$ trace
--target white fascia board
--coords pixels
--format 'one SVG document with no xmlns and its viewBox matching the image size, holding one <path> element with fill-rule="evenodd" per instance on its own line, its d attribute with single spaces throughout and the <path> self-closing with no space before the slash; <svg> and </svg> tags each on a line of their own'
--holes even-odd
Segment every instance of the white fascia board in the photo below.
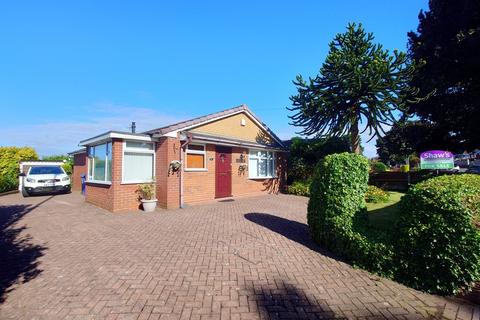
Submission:
<svg viewBox="0 0 480 320">
<path fill-rule="evenodd" d="M 172 131 L 166 133 L 162 135 L 158 134 L 152 135 L 155 137 L 177 137 L 178 132 L 187 130 L 196 127 L 225 118 L 242 113 L 246 113 L 251 119 L 255 123 L 260 127 L 264 129 L 269 135 L 281 145 L 283 145 L 284 144 L 280 141 L 274 136 L 269 133 L 270 129 L 264 124 L 259 122 L 253 114 L 247 110 L 241 110 L 230 114 L 219 116 L 220 117 L 210 119 L 203 122 Z"/>
<path fill-rule="evenodd" d="M 122 133 L 114 132 L 110 132 L 105 134 L 85 140 L 81 141 L 78 146 L 87 146 L 97 144 L 99 143 L 108 141 L 114 138 L 115 138 L 134 141 L 141 141 L 152 142 L 156 140 L 151 137 L 152 136 L 143 136 L 139 135 Z"/>
<path fill-rule="evenodd" d="M 263 146 L 255 144 L 251 144 L 247 142 L 231 142 L 226 140 L 220 139 L 209 139 L 193 138 L 191 143 L 196 143 L 209 144 L 225 146 L 233 147 L 237 147 L 249 149 L 260 149 L 268 151 L 277 152 L 283 152 L 285 151 L 279 149 L 268 147 L 270 146 Z"/>
</svg>

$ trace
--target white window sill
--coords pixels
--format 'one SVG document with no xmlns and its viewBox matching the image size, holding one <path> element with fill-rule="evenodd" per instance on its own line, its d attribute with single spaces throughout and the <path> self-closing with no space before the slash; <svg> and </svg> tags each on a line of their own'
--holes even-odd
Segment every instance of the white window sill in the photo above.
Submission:
<svg viewBox="0 0 480 320">
<path fill-rule="evenodd" d="M 87 180 L 86 183 L 93 184 L 109 185 L 111 185 L 111 182 L 109 181 L 101 181 L 91 180 Z"/>
<path fill-rule="evenodd" d="M 270 179 L 274 179 L 279 177 L 276 176 L 267 176 L 263 177 L 249 177 L 250 180 L 257 180 Z"/>
<path fill-rule="evenodd" d="M 184 171 L 187 172 L 207 172 L 208 170 L 209 169 L 201 168 L 196 169 L 194 168 L 185 168 Z"/>
<path fill-rule="evenodd" d="M 122 185 L 135 184 L 145 184 L 154 183 L 154 181 L 152 180 L 139 180 L 137 181 L 122 181 L 121 183 Z"/>
</svg>

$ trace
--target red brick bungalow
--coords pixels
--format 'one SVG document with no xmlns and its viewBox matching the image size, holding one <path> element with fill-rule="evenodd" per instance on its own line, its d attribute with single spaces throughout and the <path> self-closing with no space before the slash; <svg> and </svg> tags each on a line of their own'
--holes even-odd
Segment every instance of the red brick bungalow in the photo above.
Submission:
<svg viewBox="0 0 480 320">
<path fill-rule="evenodd" d="M 74 156 L 73 181 L 73 190 L 81 190 L 81 175 L 85 174 L 87 178 L 86 189 L 86 201 L 114 212 L 138 209 L 140 204 L 136 190 L 139 184 L 155 181 L 158 206 L 164 208 L 175 208 L 223 198 L 278 192 L 284 181 L 286 157 L 285 148 L 280 139 L 262 122 L 256 117 L 245 104 L 237 107 L 164 127 L 151 130 L 140 134 L 112 131 L 81 141 L 79 145 L 85 148 L 70 154 Z"/>
</svg>

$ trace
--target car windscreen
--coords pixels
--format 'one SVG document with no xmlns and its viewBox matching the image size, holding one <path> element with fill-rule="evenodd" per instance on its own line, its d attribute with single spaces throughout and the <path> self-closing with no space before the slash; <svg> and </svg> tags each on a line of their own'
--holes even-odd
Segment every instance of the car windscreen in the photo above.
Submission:
<svg viewBox="0 0 480 320">
<path fill-rule="evenodd" d="M 31 168 L 29 174 L 32 175 L 52 174 L 62 174 L 64 173 L 62 169 L 60 167 L 56 166 L 36 166 Z"/>
</svg>

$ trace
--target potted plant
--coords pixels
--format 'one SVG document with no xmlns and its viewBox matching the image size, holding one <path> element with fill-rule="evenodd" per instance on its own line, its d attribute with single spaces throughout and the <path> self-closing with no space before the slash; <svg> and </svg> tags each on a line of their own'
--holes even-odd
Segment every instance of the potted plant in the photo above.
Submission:
<svg viewBox="0 0 480 320">
<path fill-rule="evenodd" d="M 152 212 L 156 209 L 157 200 L 155 196 L 155 184 L 153 183 L 149 183 L 147 184 L 143 184 L 139 185 L 138 190 L 138 191 L 140 195 L 140 200 L 142 204 L 144 212 Z"/>
</svg>

